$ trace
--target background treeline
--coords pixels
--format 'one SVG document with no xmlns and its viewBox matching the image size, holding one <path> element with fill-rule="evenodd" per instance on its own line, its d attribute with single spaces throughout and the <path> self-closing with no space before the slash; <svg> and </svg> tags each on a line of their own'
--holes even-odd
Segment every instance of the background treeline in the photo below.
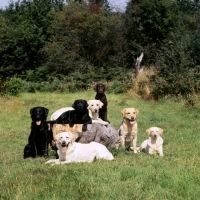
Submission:
<svg viewBox="0 0 200 200">
<path fill-rule="evenodd" d="M 133 90 L 139 96 L 147 99 L 151 98 L 156 99 L 171 96 L 180 96 L 191 100 L 194 96 L 199 94 L 200 88 L 200 6 L 200 1 L 182 0 L 173 1 L 169 0 L 131 0 L 127 5 L 125 12 L 114 12 L 106 0 L 86 1 L 40 0 L 23 0 L 11 3 L 5 9 L 0 11 L 0 89 L 2 93 L 16 95 L 21 91 L 33 92 L 38 91 L 73 91 L 89 88 L 94 82 L 101 81 L 112 83 L 108 90 L 116 93 Z M 135 76 L 135 66 L 136 60 L 143 51 L 144 55 L 142 62 L 143 75 Z"/>
</svg>

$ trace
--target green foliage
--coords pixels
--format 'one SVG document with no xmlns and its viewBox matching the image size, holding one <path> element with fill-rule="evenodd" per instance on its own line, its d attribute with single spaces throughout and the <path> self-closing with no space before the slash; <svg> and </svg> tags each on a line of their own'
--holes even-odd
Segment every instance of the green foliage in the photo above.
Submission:
<svg viewBox="0 0 200 200">
<path fill-rule="evenodd" d="M 47 13 L 54 8 L 55 9 L 61 7 L 62 3 L 62 0 L 57 1 L 45 0 L 41 1 L 35 0 L 24 0 L 10 4 L 6 10 L 0 12 L 0 41 L 1 45 L 0 50 L 0 72 L 6 76 L 12 76 L 16 74 L 20 74 L 24 71 L 30 69 L 34 69 L 39 66 L 45 55 L 41 50 L 44 44 L 49 38 L 47 31 L 46 31 L 50 24 L 50 18 Z"/>
<path fill-rule="evenodd" d="M 194 61 L 193 63 L 193 58 L 190 57 L 190 52 L 188 51 L 188 47 L 190 43 L 190 39 L 187 34 L 183 34 L 179 40 L 176 39 L 176 37 L 174 38 L 162 48 L 159 54 L 159 61 L 157 64 L 158 73 L 152 77 L 151 83 L 152 81 L 153 90 L 152 94 L 156 99 L 161 98 L 168 95 L 175 96 L 179 95 L 187 98 L 188 95 L 194 93 L 198 93 L 200 86 L 200 81 L 199 77 L 200 75 L 198 66 L 196 67 Z"/>
<path fill-rule="evenodd" d="M 144 1 L 137 0 L 133 0 L 128 3 L 127 7 L 126 16 L 127 38 L 129 46 L 130 55 L 129 56 L 130 62 L 134 62 L 137 57 L 143 52 L 145 56 L 144 57 L 144 64 L 150 64 L 155 62 L 155 55 L 161 44 L 163 40 L 167 38 L 169 34 L 178 23 L 178 7 L 174 1 L 168 0 L 142 0 Z"/>
<path fill-rule="evenodd" d="M 132 61 L 142 52 L 145 54 L 143 63 L 146 64 L 152 63 L 156 65 L 157 74 L 151 77 L 151 84 L 152 94 L 155 99 L 161 98 L 164 96 L 182 96 L 186 98 L 190 94 L 199 92 L 199 73 L 197 65 L 199 64 L 198 52 L 199 48 L 198 43 L 199 45 L 199 22 L 197 19 L 197 12 L 199 8 L 196 3 L 194 8 L 194 3 L 189 1 L 187 13 L 184 11 L 183 6 L 184 0 L 182 3 L 169 0 L 161 0 L 151 1 L 147 0 L 141 1 L 133 0 L 128 3 L 126 23 L 127 29 L 127 39 L 129 43 L 129 48 L 131 53 L 130 57 Z"/>
<path fill-rule="evenodd" d="M 156 68 L 156 75 L 152 75 L 150 83 L 151 87 L 146 88 L 146 92 L 142 91 L 144 87 L 144 81 L 132 86 L 138 85 L 140 91 L 139 96 L 143 96 L 149 93 L 150 89 L 155 99 L 164 96 L 176 96 L 180 95 L 186 98 L 199 92 L 199 70 L 200 60 L 199 56 L 200 46 L 200 28 L 199 16 L 200 6 L 199 1 L 194 1 L 190 0 L 186 1 L 179 0 L 175 1 L 167 0 L 132 0 L 128 2 L 125 14 L 111 11 L 107 0 L 88 1 L 89 3 L 80 0 L 76 1 L 50 0 L 21 0 L 23 1 L 11 2 L 5 10 L 0 10 L 0 74 L 5 78 L 10 78 L 16 75 L 26 81 L 25 91 L 35 92 L 38 91 L 75 91 L 86 89 L 95 82 L 103 81 L 114 82 L 110 90 L 115 93 L 125 92 L 131 87 L 132 81 L 125 85 L 123 80 L 134 66 L 138 56 L 143 52 L 144 56 L 141 64 L 147 68 L 154 65 Z M 2 84 L 4 88 L 4 79 Z"/>
<path fill-rule="evenodd" d="M 8 78 L 5 84 L 4 93 L 5 94 L 13 96 L 17 96 L 21 93 L 19 92 L 22 92 L 24 87 L 25 81 L 22 80 L 22 79 L 15 76 L 11 78 Z"/>
<path fill-rule="evenodd" d="M 120 66 L 125 67 L 126 65 L 124 55 L 126 54 L 125 45 L 122 32 L 124 28 L 122 19 L 120 14 L 112 14 L 107 11 L 103 10 L 99 13 L 95 13 L 91 12 L 90 8 L 86 3 L 79 4 L 69 3 L 69 5 L 64 8 L 63 11 L 57 12 L 51 12 L 53 20 L 49 30 L 49 34 L 53 36 L 50 42 L 46 43 L 44 50 L 48 57 L 47 66 L 50 71 L 55 71 L 58 73 L 67 74 L 78 70 L 76 69 L 82 70 L 82 67 L 89 65 L 95 67 L 106 66 L 106 71 L 109 71 L 109 66 L 113 67 Z"/>
<path fill-rule="evenodd" d="M 130 88 L 132 84 L 128 83 L 123 84 L 121 81 L 116 80 L 115 79 L 110 87 L 109 86 L 108 93 L 118 94 L 126 92 L 128 88 L 129 89 Z"/>
</svg>

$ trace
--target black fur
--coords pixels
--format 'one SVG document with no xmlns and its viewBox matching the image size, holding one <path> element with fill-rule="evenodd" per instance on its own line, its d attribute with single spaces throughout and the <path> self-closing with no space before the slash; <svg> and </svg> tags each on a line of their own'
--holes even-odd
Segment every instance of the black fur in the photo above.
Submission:
<svg viewBox="0 0 200 200">
<path fill-rule="evenodd" d="M 87 101 L 82 99 L 78 99 L 77 101 L 76 99 L 72 105 L 72 106 L 74 109 L 75 110 L 70 110 L 62 113 L 56 120 L 52 121 L 48 121 L 47 123 L 54 124 L 69 124 L 72 128 L 74 124 L 83 124 L 82 131 L 86 131 L 87 129 L 87 124 L 92 124 L 92 119 L 90 118 L 88 108 L 87 110 L 88 105 Z"/>
<path fill-rule="evenodd" d="M 71 128 L 72 127 L 73 127 L 75 123 L 74 123 L 76 119 L 75 110 L 68 110 L 70 111 L 66 111 L 61 114 L 56 120 L 50 121 L 48 121 L 46 122 L 52 124 L 50 125 L 55 124 L 69 124 Z"/>
<path fill-rule="evenodd" d="M 105 121 L 109 122 L 107 118 L 107 108 L 108 104 L 107 99 L 105 93 L 106 89 L 107 89 L 105 85 L 101 83 L 96 84 L 94 87 L 94 91 L 95 89 L 96 93 L 95 99 L 98 100 L 99 100 L 104 104 L 102 108 L 100 109 L 99 110 L 99 118 L 100 118 L 104 121 Z"/>
<path fill-rule="evenodd" d="M 50 131 L 46 121 L 48 114 L 48 108 L 38 106 L 33 108 L 30 111 L 30 113 L 32 121 L 31 126 L 31 131 L 28 140 L 28 144 L 25 146 L 24 151 L 24 159 L 30 157 L 36 158 L 37 157 L 41 156 L 48 157 L 48 144 L 52 142 L 53 136 L 51 129 Z M 40 124 L 36 124 L 39 122 L 40 120 Z"/>
</svg>

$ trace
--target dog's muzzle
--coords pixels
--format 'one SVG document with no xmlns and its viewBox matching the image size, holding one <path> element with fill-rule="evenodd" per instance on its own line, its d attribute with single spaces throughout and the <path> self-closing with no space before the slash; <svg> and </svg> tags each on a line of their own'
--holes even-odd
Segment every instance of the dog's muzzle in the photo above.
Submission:
<svg viewBox="0 0 200 200">
<path fill-rule="evenodd" d="M 68 148 L 68 145 L 64 140 L 61 144 L 62 149 L 62 153 L 66 153 Z"/>
<path fill-rule="evenodd" d="M 134 124 L 135 123 L 135 119 L 133 118 L 130 119 L 126 118 L 129 120 L 130 124 Z"/>
</svg>

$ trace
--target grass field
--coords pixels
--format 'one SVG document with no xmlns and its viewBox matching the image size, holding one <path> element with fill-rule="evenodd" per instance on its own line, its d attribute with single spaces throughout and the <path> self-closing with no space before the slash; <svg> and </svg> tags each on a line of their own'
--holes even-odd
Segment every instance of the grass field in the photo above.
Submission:
<svg viewBox="0 0 200 200">
<path fill-rule="evenodd" d="M 74 163 L 62 166 L 50 166 L 44 164 L 46 160 L 44 158 L 30 159 L 23 160 L 23 150 L 29 136 L 31 121 L 29 112 L 32 107 L 37 106 L 43 106 L 49 109 L 49 113 L 48 120 L 54 111 L 62 107 L 71 106 L 74 100 L 82 98 L 87 100 L 94 99 L 94 91 L 87 91 L 87 92 L 67 94 L 45 93 L 36 93 L 32 94 L 24 93 L 18 97 L 0 98 L 0 175 L 1 179 L 0 184 L 0 199 L 5 200 L 13 200 L 17 199 L 22 200 L 61 200 L 65 199 L 72 200 L 119 200 L 142 199 L 148 200 L 152 199 L 156 200 L 171 199 L 184 199 L 191 200 L 200 198 L 200 102 L 191 108 L 186 106 L 184 100 L 175 100 L 147 101 L 135 99 L 131 99 L 126 95 L 121 95 L 107 94 L 108 104 L 108 118 L 113 125 L 118 128 L 122 119 L 120 111 L 124 108 L 129 107 L 136 107 L 140 112 L 137 120 L 139 129 L 137 146 L 139 146 L 143 140 L 147 138 L 146 129 L 152 126 L 158 126 L 164 129 L 163 137 L 164 139 L 164 157 L 155 156 L 151 156 L 144 153 L 133 154 L 133 152 L 126 152 L 121 149 L 117 150 L 110 149 L 116 158 L 116 161 L 97 160 L 92 163 Z M 51 152 L 49 157 L 54 158 L 55 154 Z"/>
</svg>

